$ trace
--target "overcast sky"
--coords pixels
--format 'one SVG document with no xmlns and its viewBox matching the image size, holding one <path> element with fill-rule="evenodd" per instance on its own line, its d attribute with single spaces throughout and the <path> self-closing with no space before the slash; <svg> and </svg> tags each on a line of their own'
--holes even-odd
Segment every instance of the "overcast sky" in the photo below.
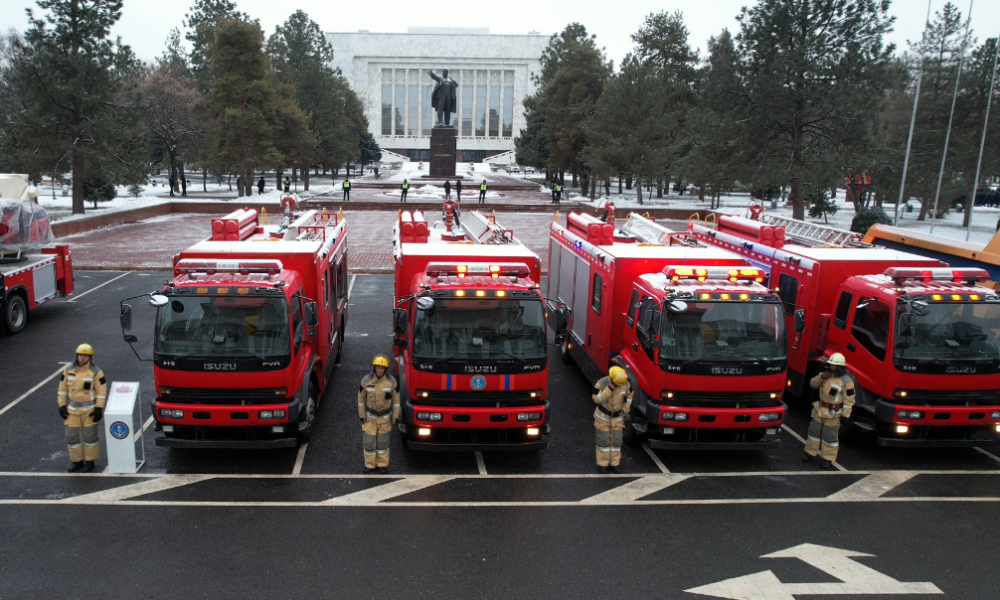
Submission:
<svg viewBox="0 0 1000 600">
<path fill-rule="evenodd" d="M 707 39 L 726 28 L 735 33 L 738 29 L 736 18 L 742 6 L 751 4 L 750 0 L 548 0 L 509 0 L 502 2 L 379 0 L 364 2 L 307 1 L 292 3 L 270 0 L 236 0 L 239 9 L 259 19 L 267 36 L 297 8 L 304 10 L 326 32 L 349 32 L 365 29 L 375 32 L 405 32 L 408 26 L 488 27 L 491 33 L 523 34 L 536 30 L 547 36 L 563 29 L 568 22 L 581 22 L 597 39 L 617 65 L 632 46 L 629 36 L 641 25 L 644 16 L 652 12 L 681 10 L 690 32 L 690 43 L 703 51 Z M 172 27 L 180 27 L 192 0 L 125 0 L 122 18 L 113 31 L 144 60 L 150 60 L 161 53 L 165 39 Z M 894 0 L 890 10 L 897 20 L 889 41 L 905 49 L 907 40 L 919 40 L 927 10 L 927 0 Z M 1000 34 L 1000 0 L 978 0 L 973 9 L 972 29 L 979 42 Z M 25 8 L 35 4 L 31 0 L 0 0 L 0 27 L 23 30 L 26 25 Z M 958 5 L 964 16 L 969 8 L 969 0 L 959 0 Z M 938 11 L 944 4 L 944 0 L 932 0 L 932 11 Z"/>
</svg>

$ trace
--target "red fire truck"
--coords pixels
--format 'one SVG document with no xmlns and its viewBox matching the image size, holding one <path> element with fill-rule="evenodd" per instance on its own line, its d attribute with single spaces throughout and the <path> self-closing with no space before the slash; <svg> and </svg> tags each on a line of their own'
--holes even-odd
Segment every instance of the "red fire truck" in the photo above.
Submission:
<svg viewBox="0 0 1000 600">
<path fill-rule="evenodd" d="M 289 202 L 282 225 L 261 225 L 255 210 L 239 210 L 213 222 L 213 236 L 174 256 L 174 277 L 161 291 L 150 295 L 150 303 L 157 308 L 153 354 L 156 397 L 153 406 L 157 445 L 172 447 L 246 448 L 291 447 L 310 438 L 316 410 L 341 353 L 347 314 L 346 221 L 338 214 L 309 210 L 295 216 Z M 122 301 L 122 332 L 131 330 L 132 308 Z M 125 334 L 126 342 L 135 343 L 137 337 Z"/>
<path fill-rule="evenodd" d="M 446 201 L 441 221 L 432 224 L 421 211 L 401 211 L 394 233 L 395 282 L 394 341 L 395 367 L 404 412 L 398 429 L 407 448 L 427 450 L 537 450 L 546 447 L 549 430 L 547 339 L 543 299 L 539 290 L 540 258 L 491 217 L 478 212 L 459 213 L 456 203 Z"/>
<path fill-rule="evenodd" d="M 1000 294 L 975 284 L 989 277 L 983 269 L 953 269 L 937 260 L 895 250 L 868 246 L 851 232 L 786 219 L 768 218 L 762 223 L 744 218 L 721 216 L 715 229 L 692 223 L 693 237 L 739 254 L 768 271 L 790 318 L 801 305 L 809 316 L 802 335 L 796 335 L 790 348 L 787 390 L 798 396 L 806 390 L 805 383 L 834 351 L 843 353 L 860 389 L 852 420 L 862 430 L 876 432 L 880 446 L 976 446 L 1000 440 Z"/>
<path fill-rule="evenodd" d="M 650 220 L 631 213 L 620 229 L 616 229 L 613 209 L 610 205 L 605 222 L 587 214 L 569 213 L 565 227 L 554 221 L 551 225 L 548 296 L 570 307 L 570 329 L 560 342 L 564 362 L 576 362 L 591 383 L 605 375 L 610 365 L 617 364 L 627 371 L 633 391 L 633 402 L 625 433 L 626 440 L 645 433 L 656 436 L 648 442 L 651 447 L 669 449 L 764 449 L 778 446 L 777 432 L 786 414 L 782 398 L 787 350 L 785 326 L 780 299 L 765 287 L 764 272 L 736 254 L 689 240 Z"/>
</svg>

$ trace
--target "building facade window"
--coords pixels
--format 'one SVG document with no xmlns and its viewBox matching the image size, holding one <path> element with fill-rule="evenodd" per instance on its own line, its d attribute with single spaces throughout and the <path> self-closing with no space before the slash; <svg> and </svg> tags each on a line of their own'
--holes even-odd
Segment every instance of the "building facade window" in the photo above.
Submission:
<svg viewBox="0 0 1000 600">
<path fill-rule="evenodd" d="M 501 135 L 504 137 L 513 137 L 514 79 L 514 71 L 504 71 L 503 92 L 503 97 L 502 101 L 503 113 L 502 130 Z"/>
<path fill-rule="evenodd" d="M 433 125 L 435 116 L 432 104 L 432 99 L 433 85 L 425 85 L 423 99 L 424 104 L 422 128 L 422 135 L 427 136 L 431 136 L 431 129 Z"/>
<path fill-rule="evenodd" d="M 501 90 L 500 71 L 490 71 L 489 88 L 490 103 L 489 106 L 489 131 L 488 135 L 491 137 L 499 137 L 500 107 L 500 94 Z"/>
<path fill-rule="evenodd" d="M 394 129 L 394 135 L 405 135 L 406 96 L 406 86 L 398 83 L 395 87 Z"/>
<path fill-rule="evenodd" d="M 461 136 L 472 136 L 473 98 L 473 85 L 463 85 L 462 88 L 463 103 L 462 108 L 461 131 Z"/>
<path fill-rule="evenodd" d="M 476 125 L 475 136 L 485 137 L 487 124 L 486 117 L 487 93 L 486 80 L 487 70 L 478 70 L 476 74 L 475 118 Z"/>
<path fill-rule="evenodd" d="M 388 84 L 382 85 L 382 135 L 391 135 L 392 115 L 392 86 Z"/>
</svg>

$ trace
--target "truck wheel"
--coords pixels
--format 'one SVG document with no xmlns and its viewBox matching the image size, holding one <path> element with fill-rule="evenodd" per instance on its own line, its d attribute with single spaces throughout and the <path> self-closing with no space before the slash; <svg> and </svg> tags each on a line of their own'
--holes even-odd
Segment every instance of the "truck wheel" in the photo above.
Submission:
<svg viewBox="0 0 1000 600">
<path fill-rule="evenodd" d="M 569 345 L 569 338 L 567 337 L 562 343 L 560 347 L 560 356 L 561 360 L 565 365 L 570 366 L 575 366 L 575 363 L 570 353 L 568 345 Z"/>
<path fill-rule="evenodd" d="M 299 423 L 305 422 L 307 427 L 299 430 L 296 436 L 300 444 L 308 442 L 311 438 L 314 430 L 314 426 L 316 410 L 316 398 L 317 396 L 315 384 L 310 382 L 307 402 Z"/>
<path fill-rule="evenodd" d="M 16 334 L 23 330 L 26 324 L 28 312 L 26 304 L 23 298 L 18 294 L 14 294 L 9 297 L 3 308 L 3 324 L 9 334 Z"/>
</svg>

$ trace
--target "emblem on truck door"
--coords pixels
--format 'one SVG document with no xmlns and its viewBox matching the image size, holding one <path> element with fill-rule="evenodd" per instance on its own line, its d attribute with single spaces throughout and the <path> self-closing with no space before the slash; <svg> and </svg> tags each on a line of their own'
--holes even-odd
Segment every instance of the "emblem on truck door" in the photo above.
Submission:
<svg viewBox="0 0 1000 600">
<path fill-rule="evenodd" d="M 473 377 L 471 381 L 471 386 L 474 390 L 479 391 L 484 390 L 487 384 L 485 377 L 478 375 Z"/>
</svg>

